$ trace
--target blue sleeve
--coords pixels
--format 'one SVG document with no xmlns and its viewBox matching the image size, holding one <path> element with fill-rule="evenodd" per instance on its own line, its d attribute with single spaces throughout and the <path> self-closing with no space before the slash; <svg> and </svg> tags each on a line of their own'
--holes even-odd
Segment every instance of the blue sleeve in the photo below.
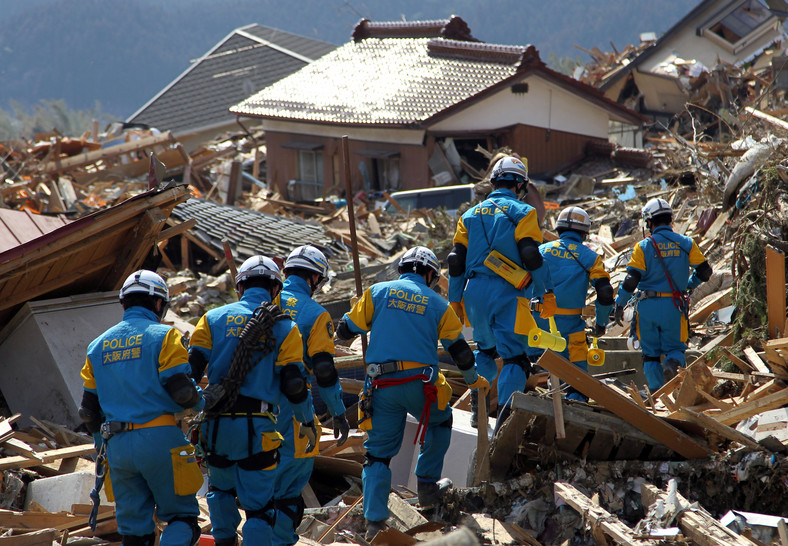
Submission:
<svg viewBox="0 0 788 546">
<path fill-rule="evenodd" d="M 612 305 L 600 305 L 597 299 L 595 312 L 595 317 L 596 323 L 602 326 L 606 327 L 609 321 L 610 314 L 613 307 Z"/>
<path fill-rule="evenodd" d="M 314 409 L 311 392 L 309 392 L 306 399 L 299 404 L 295 404 L 291 403 L 296 420 L 302 423 L 308 423 L 314 421 Z"/>
<path fill-rule="evenodd" d="M 464 275 L 458 276 L 449 276 L 449 281 L 448 300 L 451 302 L 461 302 L 463 294 L 467 281 Z"/>
<path fill-rule="evenodd" d="M 697 273 L 694 269 L 693 272 L 688 281 L 688 283 L 687 287 L 689 290 L 693 290 L 703 282 L 697 275 Z"/>
<path fill-rule="evenodd" d="M 532 284 L 534 297 L 541 297 L 546 292 L 554 289 L 554 287 L 550 272 L 549 265 L 544 260 L 542 266 L 535 270 L 529 271 L 533 280 Z"/>
<path fill-rule="evenodd" d="M 342 389 L 339 380 L 331 387 L 322 387 L 318 386 L 320 396 L 326 404 L 332 417 L 344 414 L 346 410 L 342 397 Z"/>
</svg>

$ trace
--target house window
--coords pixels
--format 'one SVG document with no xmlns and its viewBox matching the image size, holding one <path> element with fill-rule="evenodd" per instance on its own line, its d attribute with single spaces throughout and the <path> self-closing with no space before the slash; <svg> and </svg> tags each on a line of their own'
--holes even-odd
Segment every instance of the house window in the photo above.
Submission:
<svg viewBox="0 0 788 546">
<path fill-rule="evenodd" d="M 298 166 L 299 180 L 303 182 L 323 183 L 323 156 L 322 151 L 298 150 Z"/>
<path fill-rule="evenodd" d="M 769 10 L 757 0 L 745 0 L 729 11 L 723 13 L 721 17 L 716 17 L 703 26 L 703 34 L 729 51 L 734 54 L 743 47 L 752 39 L 765 30 L 764 25 L 772 16 Z"/>
</svg>

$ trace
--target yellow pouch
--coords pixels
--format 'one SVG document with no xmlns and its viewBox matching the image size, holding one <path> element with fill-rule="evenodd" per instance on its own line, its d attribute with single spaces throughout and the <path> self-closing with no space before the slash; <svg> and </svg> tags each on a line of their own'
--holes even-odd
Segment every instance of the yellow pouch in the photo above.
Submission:
<svg viewBox="0 0 788 546">
<path fill-rule="evenodd" d="M 173 470 L 174 488 L 175 494 L 183 496 L 197 494 L 203 483 L 203 476 L 195 457 L 195 447 L 190 444 L 170 449 Z"/>
<path fill-rule="evenodd" d="M 517 299 L 517 307 L 514 328 L 514 333 L 527 336 L 533 329 L 538 328 L 532 316 L 530 308 L 530 302 L 529 298 L 519 297 Z"/>
<path fill-rule="evenodd" d="M 108 461 L 104 460 L 105 472 L 105 479 L 103 488 L 108 502 L 115 502 L 114 494 L 112 488 L 110 477 L 110 471 Z"/>
<path fill-rule="evenodd" d="M 281 445 L 284 438 L 278 431 L 262 432 L 262 448 L 263 452 L 269 452 L 278 449 Z M 274 468 L 278 465 L 275 463 L 272 465 L 264 468 L 261 470 L 269 470 Z"/>
<path fill-rule="evenodd" d="M 588 359 L 588 349 L 585 331 L 572 333 L 566 336 L 570 361 L 574 362 L 587 361 Z"/>
<path fill-rule="evenodd" d="M 437 390 L 437 408 L 442 411 L 446 409 L 451 399 L 452 393 L 452 387 L 447 381 L 444 375 L 440 371 L 434 384 Z"/>
<path fill-rule="evenodd" d="M 294 446 L 294 458 L 305 458 L 314 457 L 319 454 L 319 441 L 310 452 L 306 452 L 306 448 L 308 444 L 308 439 L 306 436 L 302 437 L 299 436 L 300 428 L 300 424 L 293 416 Z M 317 431 L 316 435 L 318 440 L 319 440 L 323 432 L 318 418 L 315 414 L 314 420 Z"/>
<path fill-rule="evenodd" d="M 359 398 L 357 413 L 357 426 L 359 429 L 367 431 L 372 430 L 371 414 L 367 414 L 363 409 L 368 402 L 368 398 L 365 390 L 360 393 Z"/>
</svg>

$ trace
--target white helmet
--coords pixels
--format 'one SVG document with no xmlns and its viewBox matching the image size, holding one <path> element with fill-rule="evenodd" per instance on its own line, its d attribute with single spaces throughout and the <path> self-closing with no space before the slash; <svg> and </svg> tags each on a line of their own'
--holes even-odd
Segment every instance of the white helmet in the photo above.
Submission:
<svg viewBox="0 0 788 546">
<path fill-rule="evenodd" d="M 128 295 L 136 293 L 159 297 L 162 298 L 165 303 L 169 303 L 169 294 L 168 287 L 163 278 L 154 272 L 149 270 L 138 270 L 127 277 L 120 291 L 119 298 L 121 301 Z"/>
<path fill-rule="evenodd" d="M 420 264 L 432 269 L 436 274 L 440 274 L 440 264 L 436 256 L 429 248 L 422 246 L 418 246 L 407 250 L 400 260 L 398 266 L 401 269 L 411 264 L 415 265 Z"/>
<path fill-rule="evenodd" d="M 559 215 L 555 227 L 575 230 L 584 233 L 588 233 L 591 225 L 589 216 L 585 210 L 579 207 L 570 206 L 562 210 Z"/>
<path fill-rule="evenodd" d="M 235 279 L 236 285 L 248 279 L 259 277 L 266 278 L 276 281 L 281 287 L 282 279 L 280 271 L 275 262 L 270 258 L 260 255 L 247 258 L 239 269 Z"/>
<path fill-rule="evenodd" d="M 290 253 L 285 262 L 284 266 L 285 272 L 290 268 L 299 268 L 308 270 L 318 274 L 323 278 L 327 278 L 329 273 L 328 261 L 323 253 L 315 247 L 310 245 L 305 245 L 296 248 Z"/>
<path fill-rule="evenodd" d="M 642 210 L 642 217 L 645 221 L 649 221 L 658 215 L 668 214 L 672 215 L 673 211 L 669 204 L 664 199 L 658 198 L 653 198 L 646 203 Z"/>
<path fill-rule="evenodd" d="M 491 182 L 508 180 L 516 182 L 518 184 L 525 184 L 528 180 L 528 172 L 527 167 L 524 162 L 517 158 L 512 156 L 505 156 L 496 162 L 491 172 Z"/>
</svg>

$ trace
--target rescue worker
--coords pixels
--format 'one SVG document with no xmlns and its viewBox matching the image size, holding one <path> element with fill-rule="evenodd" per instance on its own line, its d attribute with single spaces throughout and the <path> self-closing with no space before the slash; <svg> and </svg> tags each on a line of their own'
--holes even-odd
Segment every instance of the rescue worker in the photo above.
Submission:
<svg viewBox="0 0 788 546">
<path fill-rule="evenodd" d="M 684 366 L 688 335 L 688 317 L 689 299 L 686 292 L 709 280 L 712 274 L 712 268 L 692 238 L 675 233 L 671 228 L 673 212 L 666 200 L 655 198 L 647 202 L 642 211 L 642 217 L 651 233 L 634 247 L 627 269 L 627 275 L 619 287 L 616 300 L 615 319 L 619 325 L 623 319 L 624 307 L 636 291 L 636 332 L 640 342 L 648 388 L 655 391 L 677 374 L 678 368 Z M 695 268 L 690 277 L 689 271 L 690 267 Z M 663 354 L 666 360 L 660 364 Z"/>
<path fill-rule="evenodd" d="M 359 407 L 359 428 L 367 430 L 366 459 L 362 475 L 367 538 L 371 540 L 384 526 L 389 514 L 387 503 L 391 485 L 390 459 L 399 452 L 403 437 L 407 413 L 420 418 L 416 439 L 422 441 L 416 469 L 418 501 L 424 509 L 434 506 L 450 483 L 447 479 L 438 483 L 451 436 L 452 414 L 449 405 L 451 389 L 438 367 L 437 344 L 439 340 L 450 354 L 471 389 L 489 390 L 489 382 L 477 374 L 473 354 L 462 334 L 462 324 L 445 299 L 432 290 L 440 274 L 440 265 L 434 253 L 425 247 L 410 248 L 401 258 L 398 265 L 400 276 L 397 280 L 378 283 L 367 289 L 349 312 L 340 319 L 337 328 L 337 338 L 346 340 L 371 331 L 366 357 L 367 373 Z"/>
<path fill-rule="evenodd" d="M 193 545 L 199 538 L 197 492 L 204 481 L 195 457 L 194 449 L 176 424 L 174 414 L 189 408 L 201 409 L 203 397 L 189 375 L 188 355 L 178 330 L 160 323 L 169 301 L 169 293 L 165 281 L 153 271 L 138 270 L 126 279 L 120 291 L 120 301 L 124 310 L 122 321 L 109 329 L 90 343 L 81 373 L 84 389 L 79 415 L 91 433 L 101 433 L 100 453 L 105 448 L 116 506 L 116 516 L 123 546 L 153 546 L 155 538 L 154 510 L 158 519 L 168 524 L 160 536 L 160 545 Z"/>
<path fill-rule="evenodd" d="M 307 372 L 314 374 L 319 393 L 333 419 L 334 438 L 338 438 L 338 445 L 344 444 L 349 435 L 349 424 L 345 414 L 346 409 L 342 399 L 342 391 L 334 362 L 333 324 L 330 315 L 323 307 L 312 299 L 312 295 L 323 286 L 328 277 L 328 262 L 324 254 L 313 246 L 307 245 L 293 249 L 284 264 L 285 282 L 279 298 L 281 310 L 295 321 L 303 338 L 304 362 Z M 285 437 L 280 452 L 281 456 L 276 478 L 275 493 L 276 516 L 273 544 L 292 545 L 298 541 L 298 536 L 295 532 L 303 516 L 304 505 L 301 493 L 309 481 L 314 464 L 314 456 L 318 454 L 318 445 L 310 452 L 305 454 L 306 441 L 297 437 L 297 424 L 289 403 L 282 400 L 276 429 Z"/>
<path fill-rule="evenodd" d="M 495 357 L 500 356 L 503 361 L 503 368 L 498 379 L 498 401 L 504 412 L 499 412 L 498 421 L 502 422 L 507 413 L 507 403 L 514 392 L 524 390 L 531 367 L 527 352 L 527 334 L 535 325 L 530 310 L 530 303 L 523 290 L 516 287 L 484 263 L 492 251 L 497 251 L 515 265 L 521 265 L 531 274 L 534 296 L 543 298 L 544 302 L 540 316 L 546 319 L 553 315 L 556 305 L 549 268 L 544 265 L 538 246 L 543 240 L 535 208 L 518 200 L 517 193 L 525 190 L 528 179 L 527 169 L 522 161 L 512 156 L 505 156 L 497 161 L 491 172 L 491 182 L 494 189 L 485 200 L 466 211 L 458 221 L 452 250 L 448 257 L 449 277 L 449 301 L 459 316 L 463 316 L 463 308 L 473 329 L 473 337 L 477 344 L 475 355 L 479 373 L 491 383 L 498 373 Z M 477 400 L 475 396 L 471 400 L 475 425 L 478 406 Z"/>
<path fill-rule="evenodd" d="M 257 255 L 247 259 L 239 269 L 235 281 L 240 300 L 209 311 L 199 321 L 191 337 L 190 360 L 198 378 L 206 369 L 209 385 L 205 390 L 207 419 L 201 428 L 201 442 L 208 468 L 210 485 L 207 498 L 215 543 L 220 546 L 237 544 L 236 531 L 241 519 L 236 503 L 236 496 L 246 514 L 246 522 L 243 527 L 244 544 L 248 546 L 271 544 L 275 512 L 273 500 L 276 472 L 282 435 L 276 431 L 275 413 L 284 395 L 300 425 L 300 436 L 306 436 L 313 447 L 317 442 L 317 430 L 314 421 L 314 412 L 302 362 L 303 348 L 301 336 L 294 322 L 271 303 L 282 289 L 280 270 L 271 258 Z M 251 333 L 257 324 L 267 324 L 262 332 Z M 253 348 L 251 358 L 242 358 L 246 347 Z"/>
<path fill-rule="evenodd" d="M 610 283 L 610 275 L 605 271 L 601 257 L 583 244 L 591 225 L 589 216 L 582 208 L 571 206 L 560 211 L 556 224 L 556 230 L 559 235 L 559 240 L 544 243 L 540 245 L 539 250 L 550 270 L 553 283 L 557 306 L 554 319 L 558 330 L 567 342 L 567 348 L 560 354 L 581 369 L 587 371 L 588 348 L 585 329 L 586 325 L 582 317 L 582 311 L 585 305 L 589 284 L 594 287 L 596 294 L 594 325 L 592 331 L 595 337 L 604 335 L 614 303 L 614 291 Z M 586 401 L 587 397 L 570 387 L 566 398 Z M 550 330 L 548 321 L 536 318 L 537 326 L 546 331 Z"/>
</svg>

